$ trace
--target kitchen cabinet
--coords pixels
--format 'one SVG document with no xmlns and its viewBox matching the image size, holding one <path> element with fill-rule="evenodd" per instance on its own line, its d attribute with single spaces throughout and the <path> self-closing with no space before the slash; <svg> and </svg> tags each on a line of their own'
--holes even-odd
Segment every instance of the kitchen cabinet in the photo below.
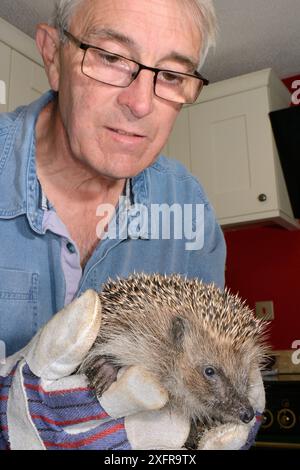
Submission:
<svg viewBox="0 0 300 470">
<path fill-rule="evenodd" d="M 267 69 L 213 84 L 204 89 L 197 102 L 183 109 L 183 114 L 173 130 L 165 150 L 168 155 L 182 161 L 201 182 L 216 212 L 217 217 L 221 225 L 226 227 L 257 222 L 276 222 L 288 228 L 300 227 L 294 218 L 276 147 L 268 114 L 271 111 L 288 107 L 290 102 L 290 93 L 271 69 Z"/>
<path fill-rule="evenodd" d="M 0 79 L 6 84 L 6 104 L 0 104 L 0 112 L 10 111 L 21 105 L 27 104 L 36 99 L 45 91 L 50 88 L 48 82 L 41 59 L 37 51 L 34 40 L 0 18 Z"/>
</svg>

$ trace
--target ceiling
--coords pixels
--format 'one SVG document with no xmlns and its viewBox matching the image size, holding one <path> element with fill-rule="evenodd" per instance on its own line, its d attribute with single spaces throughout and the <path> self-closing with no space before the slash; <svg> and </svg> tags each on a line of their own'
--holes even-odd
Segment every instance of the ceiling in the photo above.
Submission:
<svg viewBox="0 0 300 470">
<path fill-rule="evenodd" d="M 211 53 L 203 69 L 203 74 L 213 82 L 265 68 L 272 67 L 280 78 L 292 76 L 300 73 L 300 0 L 214 0 L 220 27 L 218 43 L 215 52 Z M 0 0 L 0 16 L 34 38 L 35 24 L 40 21 L 46 21 L 51 14 L 55 0 Z"/>
</svg>

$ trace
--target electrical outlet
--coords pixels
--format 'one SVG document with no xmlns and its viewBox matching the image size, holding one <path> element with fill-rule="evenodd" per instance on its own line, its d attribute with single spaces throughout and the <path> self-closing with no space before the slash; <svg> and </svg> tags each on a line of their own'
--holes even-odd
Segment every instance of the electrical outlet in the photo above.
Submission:
<svg viewBox="0 0 300 470">
<path fill-rule="evenodd" d="M 256 302 L 255 306 L 256 314 L 257 318 L 265 320 L 274 320 L 274 308 L 273 301 L 259 301 L 261 302 Z"/>
</svg>

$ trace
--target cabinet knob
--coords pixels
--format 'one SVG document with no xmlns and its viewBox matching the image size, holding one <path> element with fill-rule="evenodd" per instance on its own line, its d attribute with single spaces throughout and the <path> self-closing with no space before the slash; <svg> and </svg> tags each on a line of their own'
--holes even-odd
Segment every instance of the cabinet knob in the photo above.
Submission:
<svg viewBox="0 0 300 470">
<path fill-rule="evenodd" d="M 260 202 L 264 202 L 268 199 L 267 198 L 266 194 L 262 193 L 260 194 L 259 194 L 258 199 Z"/>
</svg>

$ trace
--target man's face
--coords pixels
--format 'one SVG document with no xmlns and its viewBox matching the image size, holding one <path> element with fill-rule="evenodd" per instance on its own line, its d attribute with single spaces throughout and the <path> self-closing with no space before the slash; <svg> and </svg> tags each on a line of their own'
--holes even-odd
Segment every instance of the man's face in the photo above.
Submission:
<svg viewBox="0 0 300 470">
<path fill-rule="evenodd" d="M 60 110 L 72 153 L 81 162 L 103 176 L 111 178 L 123 178 L 133 176 L 152 164 L 165 144 L 180 109 L 181 105 L 164 100 L 154 95 L 153 84 L 153 72 L 143 69 L 136 80 L 127 88 L 119 88 L 98 82 L 82 74 L 81 69 L 83 51 L 70 42 L 61 49 L 59 85 Z M 183 72 L 191 72 L 178 56 L 185 56 L 197 63 L 199 56 L 201 43 L 200 34 L 192 18 L 184 12 L 180 2 L 174 0 L 86 0 L 73 18 L 69 31 L 83 42 L 91 44 L 150 66 Z"/>
</svg>

